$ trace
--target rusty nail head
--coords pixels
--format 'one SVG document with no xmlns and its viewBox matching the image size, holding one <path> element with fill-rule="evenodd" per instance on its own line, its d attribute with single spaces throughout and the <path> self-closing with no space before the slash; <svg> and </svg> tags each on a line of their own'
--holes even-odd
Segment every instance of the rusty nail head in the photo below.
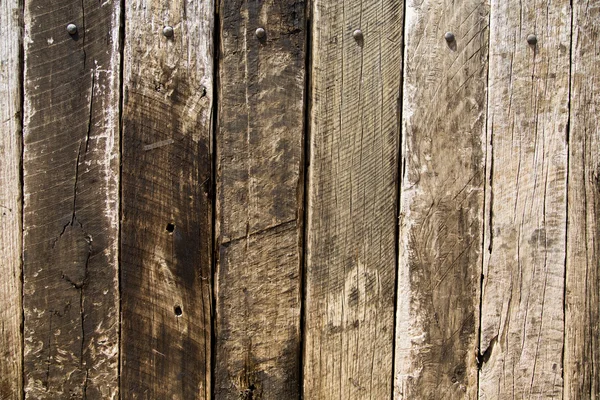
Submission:
<svg viewBox="0 0 600 400">
<path fill-rule="evenodd" d="M 444 36 L 445 40 L 449 43 L 454 41 L 455 39 L 455 35 L 451 32 L 446 32 Z"/>
<path fill-rule="evenodd" d="M 163 35 L 168 38 L 172 37 L 174 33 L 173 27 L 169 26 L 165 26 L 163 29 Z"/>
<path fill-rule="evenodd" d="M 71 35 L 75 35 L 77 33 L 78 29 L 76 25 L 72 23 L 69 23 L 66 28 L 67 32 Z"/>
<path fill-rule="evenodd" d="M 528 44 L 532 45 L 532 46 L 537 44 L 537 36 L 533 34 L 529 34 L 527 37 L 527 40 Z"/>
<path fill-rule="evenodd" d="M 354 39 L 358 41 L 363 39 L 363 34 L 361 30 L 359 29 L 357 29 L 353 31 L 353 35 Z"/>
<path fill-rule="evenodd" d="M 255 32 L 255 36 L 259 39 L 264 39 L 266 36 L 266 32 L 264 28 L 260 27 L 258 28 L 257 28 Z"/>
</svg>

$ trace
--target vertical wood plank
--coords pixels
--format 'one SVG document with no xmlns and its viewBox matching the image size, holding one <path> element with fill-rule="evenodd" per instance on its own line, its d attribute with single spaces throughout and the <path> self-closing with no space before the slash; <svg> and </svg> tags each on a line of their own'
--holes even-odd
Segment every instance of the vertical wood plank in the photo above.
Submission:
<svg viewBox="0 0 600 400">
<path fill-rule="evenodd" d="M 24 172 L 24 368 L 26 397 L 34 399 L 81 398 L 116 398 L 118 394 L 118 324 L 119 308 L 118 274 L 119 94 L 119 35 L 120 1 L 68 0 L 46 1 L 32 0 L 25 3 L 24 142 L 23 166 Z M 79 31 L 74 35 L 67 34 L 66 25 L 75 23 Z"/>
<path fill-rule="evenodd" d="M 600 311 L 600 241 L 598 235 L 600 231 L 600 127 L 598 120 L 600 113 L 600 104 L 597 97 L 600 86 L 600 53 L 597 46 L 600 36 L 600 1 L 574 1 L 573 14 L 571 74 L 568 193 L 568 222 L 565 306 L 564 394 L 566 399 L 600 399 Z"/>
<path fill-rule="evenodd" d="M 479 294 L 482 256 L 485 167 L 484 161 L 489 4 L 483 0 L 467 0 L 459 2 L 427 0 L 421 2 L 409 0 L 406 9 L 403 115 L 401 192 L 395 374 L 394 397 L 398 399 L 453 399 L 476 398 L 478 377 L 477 356 L 479 325 Z M 453 33 L 455 39 L 445 40 L 445 32 Z"/>
<path fill-rule="evenodd" d="M 21 262 L 22 244 L 22 215 L 21 202 L 22 198 L 21 175 L 21 117 L 22 113 L 21 82 L 22 76 L 21 72 L 22 2 L 18 0 L 11 0 L 0 3 L 0 119 L 1 123 L 0 148 L 0 223 L 0 323 L 0 398 L 4 400 L 22 399 L 22 286 L 21 282 L 22 266 Z"/>
<path fill-rule="evenodd" d="M 562 0 L 550 3 L 536 0 L 528 3 L 508 1 L 493 1 L 491 10 L 488 113 L 489 167 L 489 195 L 486 201 L 486 230 L 482 306 L 480 396 L 487 399 L 538 398 L 562 398 L 563 387 L 562 370 L 564 319 L 564 287 L 566 223 L 567 143 L 570 35 L 571 23 L 569 2 Z M 527 37 L 536 34 L 538 44 L 528 44 Z"/>
<path fill-rule="evenodd" d="M 299 397 L 300 377 L 301 234 L 302 227 L 303 175 L 302 171 L 305 40 L 304 2 L 293 0 L 269 0 L 263 1 L 221 0 L 220 12 L 219 126 L 217 136 L 217 205 L 216 230 L 218 251 L 216 293 L 217 308 L 216 331 L 215 399 L 293 399 Z M 265 37 L 256 36 L 257 28 L 264 29 Z"/>
<path fill-rule="evenodd" d="M 400 130 L 399 121 L 400 85 L 402 69 L 402 44 L 403 2 L 388 0 L 377 1 L 313 0 L 313 28 L 310 129 L 311 133 L 307 224 L 305 340 L 304 351 L 304 399 L 336 399 L 389 398 L 392 393 L 395 280 L 396 276 L 397 179 Z"/>
<path fill-rule="evenodd" d="M 213 2 L 181 0 L 167 2 L 154 0 L 137 0 L 126 3 L 125 13 L 124 78 L 122 163 L 122 345 L 121 388 L 125 399 L 209 399 L 210 393 L 212 204 L 210 199 L 211 171 L 212 44 Z M 165 27 L 173 28 L 172 36 L 162 34 Z"/>
</svg>

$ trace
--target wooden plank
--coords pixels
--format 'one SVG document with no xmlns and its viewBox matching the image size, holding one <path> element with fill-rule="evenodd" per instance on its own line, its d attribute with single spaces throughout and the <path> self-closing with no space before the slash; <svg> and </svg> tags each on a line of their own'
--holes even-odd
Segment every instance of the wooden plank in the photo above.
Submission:
<svg viewBox="0 0 600 400">
<path fill-rule="evenodd" d="M 485 164 L 485 128 L 489 5 L 483 0 L 466 0 L 461 2 L 417 1 L 410 0 L 406 8 L 405 51 L 403 105 L 402 163 L 400 212 L 399 257 L 394 397 L 398 399 L 453 399 L 476 398 L 478 377 L 477 354 L 479 326 L 479 295 L 482 259 Z M 454 39 L 444 40 L 447 32 L 454 35 Z"/>
<path fill-rule="evenodd" d="M 11 0 L 0 3 L 0 118 L 2 129 L 0 136 L 0 217 L 0 274 L 0 347 L 0 400 L 14 400 L 22 398 L 22 287 L 21 283 L 22 223 L 21 150 L 21 118 L 22 114 L 21 81 L 21 41 L 22 35 L 21 2 L 17 0 Z"/>
<path fill-rule="evenodd" d="M 215 399 L 293 399 L 299 397 L 300 377 L 301 240 L 302 234 L 303 170 L 302 166 L 305 35 L 304 2 L 293 0 L 268 0 L 262 1 L 222 0 L 220 5 L 219 122 L 217 137 L 217 202 L 216 233 L 218 253 L 216 279 L 216 332 Z M 255 36 L 258 27 L 264 29 L 265 37 Z"/>
<path fill-rule="evenodd" d="M 564 394 L 565 399 L 600 399 L 600 288 L 600 241 L 598 237 L 600 226 L 600 126 L 597 119 L 600 114 L 600 102 L 596 99 L 600 82 L 600 61 L 597 44 L 600 39 L 600 1 L 574 1 L 573 4 L 570 111 L 568 190 L 568 218 L 565 315 Z"/>
<path fill-rule="evenodd" d="M 51 3 L 33 0 L 25 3 L 24 142 L 23 164 L 24 174 L 24 369 L 26 397 L 34 399 L 81 398 L 116 398 L 118 394 L 118 333 L 119 320 L 118 262 L 119 108 L 119 35 L 120 1 L 58 0 Z M 66 25 L 76 23 L 79 31 L 74 35 L 67 34 Z"/>
<path fill-rule="evenodd" d="M 126 399 L 206 399 L 210 398 L 211 320 L 211 251 L 212 241 L 211 160 L 212 54 L 213 2 L 140 0 L 126 3 L 126 19 L 124 54 L 123 140 L 122 149 L 122 343 L 121 392 Z M 165 27 L 173 28 L 171 36 L 163 34 Z"/>
<path fill-rule="evenodd" d="M 398 165 L 400 130 L 400 87 L 402 68 L 402 36 L 403 2 L 388 0 L 376 2 L 340 0 L 314 0 L 313 5 L 313 29 L 310 127 L 311 131 L 307 229 L 304 370 L 304 399 L 335 399 L 390 398 L 392 390 L 395 279 L 396 272 Z"/>
<path fill-rule="evenodd" d="M 551 3 L 536 0 L 528 3 L 512 1 L 491 3 L 488 116 L 488 185 L 486 198 L 486 223 L 482 304 L 480 396 L 487 399 L 540 398 L 561 398 L 563 390 L 562 367 L 564 320 L 564 287 L 566 220 L 567 148 L 570 37 L 570 6 L 568 1 L 561 0 Z M 529 44 L 527 37 L 536 34 L 537 44 Z"/>
</svg>

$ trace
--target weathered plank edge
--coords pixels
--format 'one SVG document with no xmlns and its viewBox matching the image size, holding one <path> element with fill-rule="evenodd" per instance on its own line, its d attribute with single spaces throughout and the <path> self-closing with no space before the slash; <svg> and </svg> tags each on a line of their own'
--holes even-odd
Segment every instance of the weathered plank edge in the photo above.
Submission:
<svg viewBox="0 0 600 400">
<path fill-rule="evenodd" d="M 2 330 L 0 338 L 0 351 L 7 357 L 0 360 L 0 396 L 3 400 L 23 398 L 23 332 L 22 271 L 23 177 L 22 170 L 23 96 L 23 72 L 24 64 L 23 31 L 24 14 L 23 0 L 10 0 L 3 2 L 1 9 L 0 39 L 2 43 L 0 50 L 2 61 L 7 61 L 6 78 L 1 81 L 0 113 L 3 126 L 6 127 L 0 139 L 2 152 L 2 162 L 0 166 L 0 173 L 5 181 L 0 187 L 0 197 L 2 201 L 1 239 L 0 250 L 5 261 L 0 265 L 3 278 L 1 295 L 3 304 L 0 314 Z"/>
<path fill-rule="evenodd" d="M 564 378 L 563 399 L 589 398 L 594 399 L 600 397 L 600 372 L 597 367 L 600 357 L 598 346 L 600 334 L 598 302 L 600 298 L 600 284 L 598 264 L 599 251 L 598 230 L 599 221 L 598 170 L 599 166 L 597 153 L 600 142 L 598 138 L 598 123 L 594 116 L 598 109 L 597 102 L 590 101 L 594 95 L 594 84 L 598 79 L 599 67 L 592 62 L 598 60 L 598 52 L 589 51 L 599 33 L 596 22 L 599 16 L 597 1 L 594 8 L 584 1 L 572 1 L 571 6 L 571 39 L 569 97 L 567 136 L 568 151 L 567 160 L 567 229 L 565 266 L 564 323 L 563 372 Z"/>
<path fill-rule="evenodd" d="M 306 290 L 307 275 L 306 271 L 308 226 L 308 210 L 310 175 L 308 172 L 310 167 L 311 129 L 311 123 L 310 119 L 312 108 L 312 66 L 313 0 L 305 0 L 305 8 L 304 13 L 305 31 L 304 50 L 305 60 L 304 69 L 305 77 L 303 107 L 303 145 L 300 163 L 301 163 L 300 179 L 302 182 L 302 194 L 299 213 L 299 221 L 301 221 L 300 250 L 299 270 L 300 282 L 300 329 L 299 333 L 300 339 L 298 368 L 299 386 L 299 393 L 300 399 L 303 399 L 304 393 L 304 379 L 306 344 L 305 336 L 306 322 L 306 303 L 307 295 Z"/>
</svg>

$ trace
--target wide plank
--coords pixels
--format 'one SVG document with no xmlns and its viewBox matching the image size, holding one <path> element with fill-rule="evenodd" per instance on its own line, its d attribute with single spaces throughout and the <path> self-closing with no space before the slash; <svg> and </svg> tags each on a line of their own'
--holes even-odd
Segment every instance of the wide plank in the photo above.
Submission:
<svg viewBox="0 0 600 400">
<path fill-rule="evenodd" d="M 216 207 L 216 244 L 217 250 L 215 291 L 216 309 L 215 399 L 298 399 L 300 391 L 300 344 L 302 204 L 304 179 L 303 170 L 303 101 L 305 82 L 305 36 L 304 1 L 288 0 L 267 0 L 263 1 L 221 0 L 219 12 L 219 94 L 218 127 L 216 137 L 217 158 Z"/>
<path fill-rule="evenodd" d="M 23 174 L 24 183 L 23 252 L 24 364 L 25 398 L 36 399 L 81 398 L 118 398 L 119 297 L 118 286 L 119 89 L 120 85 L 119 42 L 120 1 L 56 0 L 50 6 L 45 0 L 25 1 L 24 74 L 24 125 Z M 70 34 L 66 28 L 71 22 L 77 26 L 77 32 Z"/>
<path fill-rule="evenodd" d="M 536 0 L 528 3 L 512 1 L 493 1 L 491 8 L 487 138 L 488 142 L 488 186 L 486 190 L 486 217 L 482 295 L 480 397 L 488 399 L 541 398 L 562 398 L 563 387 L 562 368 L 564 330 L 564 286 L 567 195 L 567 151 L 570 33 L 570 4 L 565 0 L 549 3 Z"/>
<path fill-rule="evenodd" d="M 434 0 L 417 1 L 409 0 L 406 7 L 405 51 L 402 124 L 403 128 L 399 245 L 399 271 L 398 284 L 394 398 L 399 399 L 476 399 L 478 376 L 477 356 L 479 325 L 479 296 L 482 258 L 485 166 L 485 131 L 489 3 L 484 0 L 467 0 L 452 3 Z"/>
<path fill-rule="evenodd" d="M 598 119 L 600 108 L 598 97 L 600 86 L 600 52 L 598 48 L 600 37 L 600 1 L 573 1 L 573 17 L 571 71 L 568 194 L 568 217 L 565 302 L 564 393 L 565 399 L 600 399 L 600 320 L 600 224 L 600 126 Z"/>
<path fill-rule="evenodd" d="M 0 292 L 0 400 L 20 400 L 22 396 L 22 286 L 21 282 L 22 266 L 21 260 L 22 246 L 22 210 L 21 163 L 21 118 L 22 114 L 21 67 L 21 42 L 22 36 L 21 2 L 17 0 L 8 0 L 0 2 L 0 119 L 1 123 L 0 144 L 0 217 Z"/>
<path fill-rule="evenodd" d="M 209 399 L 211 388 L 211 288 L 212 204 L 211 197 L 212 131 L 211 114 L 213 90 L 212 32 L 214 19 L 212 2 L 180 0 L 173 1 L 137 0 L 126 3 L 123 83 L 121 284 L 122 294 L 121 391 L 124 399 Z"/>
<path fill-rule="evenodd" d="M 389 0 L 376 2 L 345 0 L 314 0 L 312 6 L 312 54 L 310 101 L 310 165 L 308 173 L 308 189 L 306 255 L 306 282 L 304 364 L 304 399 L 384 399 L 392 396 L 395 289 L 397 258 L 398 157 L 399 153 L 402 51 L 403 1 Z"/>
</svg>

